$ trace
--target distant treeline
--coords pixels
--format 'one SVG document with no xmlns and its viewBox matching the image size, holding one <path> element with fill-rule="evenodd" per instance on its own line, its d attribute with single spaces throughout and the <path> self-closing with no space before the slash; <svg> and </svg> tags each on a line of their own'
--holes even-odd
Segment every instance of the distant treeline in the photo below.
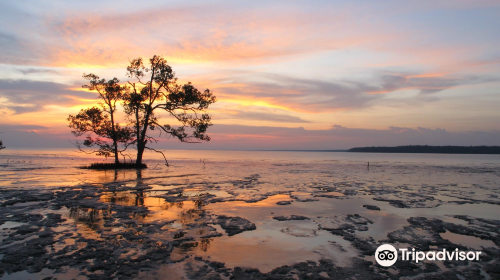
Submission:
<svg viewBox="0 0 500 280">
<path fill-rule="evenodd" d="M 432 153 L 455 154 L 500 154 L 500 146 L 439 146 L 417 145 L 411 145 L 407 146 L 387 147 L 360 147 L 352 148 L 347 151 L 352 152 L 362 152 L 385 153 Z"/>
</svg>

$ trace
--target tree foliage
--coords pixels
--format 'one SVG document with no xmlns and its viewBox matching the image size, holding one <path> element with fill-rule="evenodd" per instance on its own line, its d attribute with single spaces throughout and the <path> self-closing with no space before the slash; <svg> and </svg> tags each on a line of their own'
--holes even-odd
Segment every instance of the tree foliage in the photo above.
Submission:
<svg viewBox="0 0 500 280">
<path fill-rule="evenodd" d="M 123 97 L 127 90 L 127 86 L 121 86 L 117 78 L 108 81 L 101 79 L 96 75 L 92 74 L 84 75 L 83 77 L 89 80 L 89 84 L 82 87 L 98 93 L 101 100 L 100 107 L 94 107 L 83 109 L 75 116 L 71 115 L 68 117 L 69 127 L 73 129 L 72 133 L 78 137 L 86 135 L 85 140 L 76 142 L 77 147 L 83 151 L 82 145 L 89 148 L 97 148 L 94 152 L 98 155 L 107 157 L 114 156 L 116 165 L 119 163 L 118 154 L 127 148 L 133 137 L 133 131 L 126 126 L 121 126 L 115 122 L 115 114 L 117 110 L 117 104 Z M 122 149 L 118 148 L 120 144 L 124 145 Z"/>
<path fill-rule="evenodd" d="M 87 135 L 84 141 L 82 142 L 77 141 L 77 147 L 83 145 L 90 148 L 93 147 L 97 147 L 98 149 L 94 151 L 97 155 L 108 157 L 117 155 L 117 148 L 119 143 L 126 144 L 132 140 L 132 133 L 129 127 L 122 127 L 118 124 L 115 124 L 114 129 L 108 114 L 100 108 L 96 107 L 91 107 L 93 108 L 82 109 L 76 116 L 70 115 L 68 119 L 70 123 L 69 127 L 73 129 L 72 132 L 76 137 Z M 118 150 L 118 152 L 123 151 L 126 147 L 122 150 Z M 114 140 L 110 143 L 109 139 Z M 95 135 L 94 137 L 90 136 L 93 134 Z M 114 144 L 115 139 L 117 144 Z"/>
<path fill-rule="evenodd" d="M 3 143 L 1 139 L 0 142 L 0 150 L 5 149 L 5 146 L 3 146 Z"/>
<path fill-rule="evenodd" d="M 149 65 L 145 66 L 142 58 L 133 59 L 127 69 L 127 76 L 135 81 L 129 83 L 131 90 L 124 97 L 124 107 L 130 123 L 133 127 L 136 138 L 134 143 L 137 147 L 136 165 L 141 163 L 144 150 L 153 148 L 147 146 L 147 142 L 156 142 L 157 140 L 151 136 L 150 131 L 158 130 L 160 134 L 164 133 L 183 142 L 196 143 L 203 141 L 210 141 L 210 137 L 206 133 L 207 129 L 211 125 L 211 118 L 205 111 L 212 103 L 216 102 L 216 98 L 208 88 L 202 92 L 197 89 L 189 82 L 183 85 L 177 84 L 177 78 L 171 67 L 164 58 L 156 55 L 147 61 Z M 175 124 L 161 124 L 158 118 L 158 113 L 164 113 L 176 122 Z"/>
<path fill-rule="evenodd" d="M 121 145 L 125 149 L 131 145 L 135 145 L 137 149 L 136 166 L 142 166 L 142 160 L 145 148 L 162 154 L 147 144 L 158 140 L 153 137 L 152 131 L 156 131 L 158 136 L 164 135 L 189 143 L 199 143 L 203 141 L 210 141 L 210 137 L 206 134 L 208 127 L 212 125 L 210 116 L 206 111 L 211 104 L 216 102 L 216 98 L 210 90 L 200 91 L 189 82 L 183 85 L 177 84 L 177 78 L 171 67 L 164 58 L 155 55 L 145 63 L 142 58 L 133 59 L 127 69 L 127 77 L 131 79 L 125 86 L 120 85 L 117 78 L 107 81 L 94 74 L 83 75 L 90 83 L 84 87 L 97 92 L 102 102 L 99 107 L 94 107 L 81 110 L 76 116 L 70 115 L 68 119 L 74 135 L 78 137 L 87 135 L 83 143 L 77 142 L 78 146 L 97 147 L 96 153 L 107 157 L 115 155 L 115 164 L 119 164 L 118 155 L 122 151 L 117 147 Z M 128 126 L 120 126 L 115 120 L 117 105 L 119 101 L 123 101 L 123 105 L 127 118 Z M 163 123 L 160 118 L 166 117 L 174 123 Z"/>
</svg>

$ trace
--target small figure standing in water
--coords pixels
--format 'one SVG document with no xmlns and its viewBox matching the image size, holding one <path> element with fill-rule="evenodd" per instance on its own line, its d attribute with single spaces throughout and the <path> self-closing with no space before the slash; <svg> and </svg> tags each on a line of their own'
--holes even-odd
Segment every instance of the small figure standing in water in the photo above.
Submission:
<svg viewBox="0 0 500 280">
<path fill-rule="evenodd" d="M 369 170 L 369 161 L 367 164 L 367 170 Z"/>
</svg>

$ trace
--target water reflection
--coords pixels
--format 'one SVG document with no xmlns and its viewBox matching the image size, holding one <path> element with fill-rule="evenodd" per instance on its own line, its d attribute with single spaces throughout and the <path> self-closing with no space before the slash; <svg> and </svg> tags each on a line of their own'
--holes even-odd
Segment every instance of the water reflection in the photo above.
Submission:
<svg viewBox="0 0 500 280">
<path fill-rule="evenodd" d="M 105 204 L 111 210 L 99 210 L 87 207 L 74 207 L 69 209 L 70 213 L 69 217 L 80 223 L 85 223 L 91 230 L 99 230 L 102 226 L 102 215 L 106 215 L 110 218 L 119 221 L 123 220 L 124 215 L 123 211 L 128 211 L 127 217 L 141 223 L 150 223 L 160 221 L 173 221 L 168 228 L 172 230 L 186 229 L 188 225 L 195 222 L 201 215 L 204 211 L 205 203 L 203 200 L 208 194 L 204 193 L 186 195 L 183 191 L 178 192 L 174 191 L 170 196 L 168 192 L 156 191 L 151 191 L 147 181 L 150 178 L 143 178 L 143 170 L 135 170 L 135 180 L 131 183 L 129 181 L 124 184 L 120 179 L 124 173 L 117 171 L 111 171 L 115 180 L 103 186 L 106 190 L 101 194 L 98 201 Z M 169 201 L 161 195 L 166 195 L 178 201 Z M 137 207 L 139 208 L 116 208 L 116 206 Z M 174 237 L 179 238 L 180 232 Z M 209 241 L 203 241 L 202 245 Z"/>
<path fill-rule="evenodd" d="M 82 224 L 86 226 L 90 229 L 95 231 L 101 228 L 102 224 L 102 220 L 101 216 L 109 216 L 109 211 L 105 210 L 99 210 L 91 208 L 81 207 L 71 207 L 69 210 L 69 217 L 73 219 L 76 222 Z"/>
<path fill-rule="evenodd" d="M 458 224 L 461 220 L 446 215 L 466 215 L 489 219 L 498 219 L 500 200 L 497 193 L 499 169 L 497 164 L 459 162 L 453 165 L 431 166 L 428 161 L 409 164 L 404 160 L 380 162 L 371 157 L 370 172 L 366 172 L 366 161 L 332 161 L 338 154 L 308 154 L 307 165 L 299 160 L 282 159 L 235 161 L 210 161 L 205 168 L 191 160 L 173 160 L 167 177 L 164 169 L 94 171 L 77 169 L 84 161 L 76 163 L 65 159 L 35 161 L 30 164 L 13 162 L 0 171 L 0 186 L 7 188 L 43 189 L 57 192 L 74 191 L 89 194 L 90 203 L 81 203 L 87 206 L 95 203 L 96 207 L 64 208 L 64 215 L 69 215 L 68 223 L 83 225 L 71 229 L 87 238 L 117 240 L 126 256 L 144 253 L 139 244 L 147 239 L 165 249 L 177 246 L 170 258 L 181 260 L 188 254 L 226 263 L 227 267 L 246 266 L 259 268 L 263 271 L 304 260 L 331 259 L 341 266 L 349 257 L 360 255 L 349 241 L 322 230 L 312 221 L 318 216 L 358 214 L 375 222 L 366 226 L 368 230 L 356 233 L 357 237 L 372 238 L 378 242 L 387 238 L 387 234 L 408 226 L 408 218 L 421 216 Z M 257 229 L 230 236 L 212 220 L 218 215 L 244 218 L 256 224 Z M 442 237 L 456 243 L 476 248 L 496 246 L 490 241 L 443 232 Z M 388 200 L 399 200 L 412 206 L 408 201 L 425 199 L 430 197 L 442 201 L 442 206 L 427 208 L 399 208 Z M 275 221 L 272 216 L 304 215 L 313 218 L 303 221 Z M 97 196 L 86 189 L 88 184 L 96 187 Z M 363 205 L 377 206 L 381 211 L 367 210 Z M 372 199 L 381 196 L 387 201 Z M 464 226 L 472 227 L 463 221 Z"/>
</svg>

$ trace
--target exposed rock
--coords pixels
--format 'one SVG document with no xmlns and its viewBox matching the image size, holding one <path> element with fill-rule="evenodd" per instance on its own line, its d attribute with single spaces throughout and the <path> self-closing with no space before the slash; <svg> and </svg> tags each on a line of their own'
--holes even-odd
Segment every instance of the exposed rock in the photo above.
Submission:
<svg viewBox="0 0 500 280">
<path fill-rule="evenodd" d="M 371 205 L 363 205 L 363 207 L 368 209 L 369 210 L 373 210 L 378 211 L 382 210 L 377 206 Z"/>
<path fill-rule="evenodd" d="M 256 228 L 255 224 L 250 222 L 249 220 L 239 217 L 228 217 L 224 215 L 223 215 L 216 217 L 215 223 L 220 225 L 226 232 L 229 236 L 230 236 L 246 231 L 255 230 Z"/>
<path fill-rule="evenodd" d="M 292 201 L 280 201 L 275 204 L 279 205 L 288 205 L 292 203 Z"/>
<path fill-rule="evenodd" d="M 338 233 L 338 234 L 343 235 L 343 231 L 353 232 L 354 230 L 363 231 L 367 230 L 366 225 L 374 222 L 357 214 L 350 214 L 348 215 L 339 215 L 327 217 L 319 217 L 313 220 L 318 224 L 319 229 L 327 230 Z"/>
<path fill-rule="evenodd" d="M 296 215 L 292 215 L 290 216 L 276 216 L 272 218 L 279 221 L 299 220 L 307 220 L 311 219 L 305 216 Z"/>
</svg>

